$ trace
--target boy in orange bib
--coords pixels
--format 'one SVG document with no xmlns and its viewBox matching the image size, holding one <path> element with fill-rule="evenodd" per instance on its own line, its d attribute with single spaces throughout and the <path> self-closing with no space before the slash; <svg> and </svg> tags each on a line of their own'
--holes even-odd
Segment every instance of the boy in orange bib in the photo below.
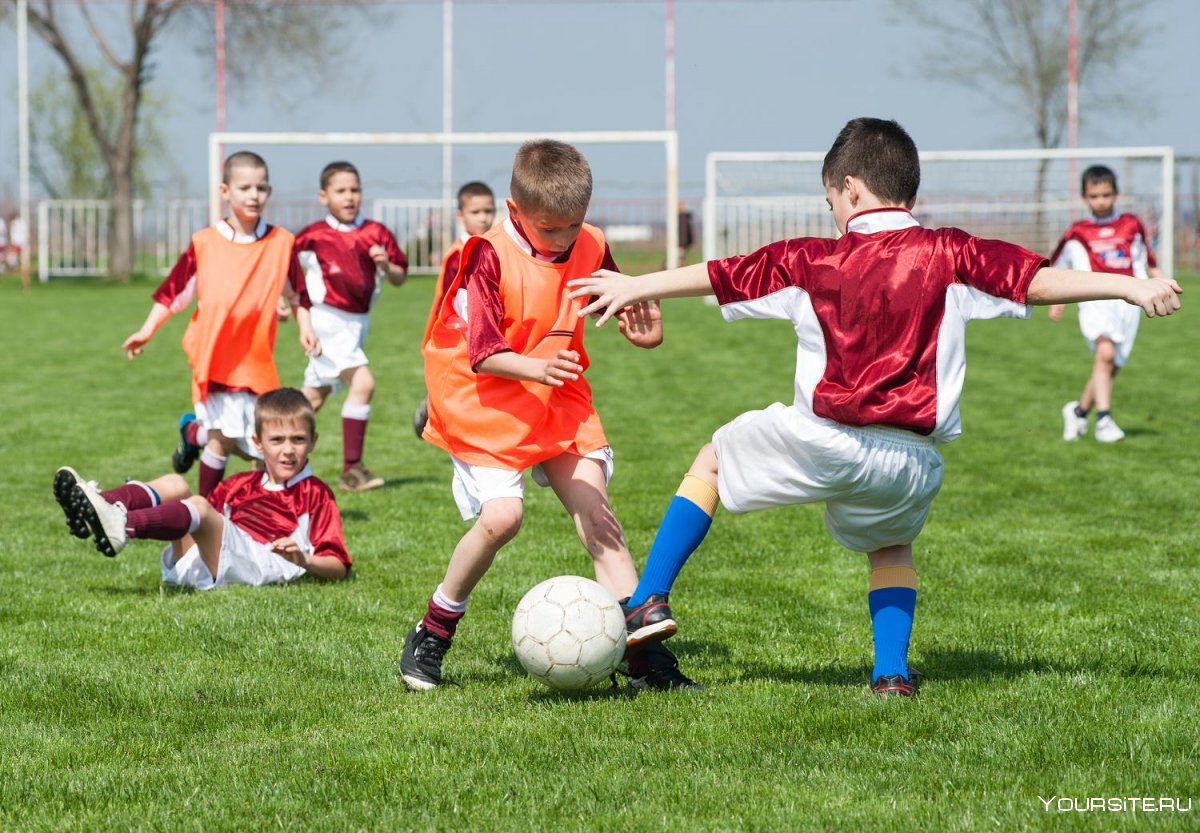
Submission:
<svg viewBox="0 0 1200 833">
<path fill-rule="evenodd" d="M 242 151 L 225 159 L 220 195 L 230 206 L 230 217 L 194 235 L 190 246 L 154 294 L 154 304 L 141 328 L 122 343 L 129 359 L 135 358 L 167 319 L 196 301 L 196 307 L 182 341 L 192 370 L 192 397 L 196 415 L 187 414 L 180 422 L 181 440 L 171 464 L 180 475 L 200 456 L 198 494 L 204 498 L 222 481 L 228 456 L 233 452 L 246 459 L 262 459 L 250 441 L 254 433 L 254 409 L 257 396 L 281 386 L 274 360 L 277 304 L 282 294 L 292 306 L 299 327 L 301 344 L 308 355 L 320 354 L 320 344 L 311 326 L 303 273 L 295 255 L 293 234 L 282 228 L 268 225 L 261 218 L 271 191 L 266 163 L 258 154 Z"/>
<path fill-rule="evenodd" d="M 606 492 L 613 458 L 583 374 L 589 363 L 583 345 L 582 301 L 570 299 L 566 282 L 614 261 L 600 230 L 583 222 L 593 189 L 590 167 L 578 150 L 559 141 L 543 140 L 522 144 L 514 161 L 507 220 L 465 244 L 457 273 L 445 289 L 423 345 L 429 403 L 425 439 L 451 453 L 454 469 L 453 494 L 464 520 L 477 519 L 455 548 L 443 580 L 430 599 L 424 616 L 406 638 L 400 668 L 406 685 L 424 691 L 442 684 L 441 663 L 465 610 L 469 594 L 486 573 L 500 548 L 517 534 L 523 518 L 523 471 L 532 468 L 535 481 L 555 490 L 592 559 L 597 581 L 619 599 L 630 595 L 638 577 Z M 629 675 L 634 688 L 695 688 L 665 648 L 659 646 L 629 657 Z M 650 349 L 662 342 L 661 314 L 654 303 L 641 303 L 621 312 L 621 331 L 633 345 Z"/>
</svg>

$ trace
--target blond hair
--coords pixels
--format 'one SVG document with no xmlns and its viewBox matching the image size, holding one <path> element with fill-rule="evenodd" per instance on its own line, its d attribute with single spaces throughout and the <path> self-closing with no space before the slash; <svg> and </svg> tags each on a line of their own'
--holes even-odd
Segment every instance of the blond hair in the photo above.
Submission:
<svg viewBox="0 0 1200 833">
<path fill-rule="evenodd" d="M 278 422 L 297 420 L 306 424 L 309 437 L 315 436 L 315 413 L 309 400 L 302 392 L 294 388 L 283 387 L 267 392 L 258 397 L 255 408 L 255 434 L 261 437 L 263 425 L 268 422 Z"/>
<path fill-rule="evenodd" d="M 511 197 L 518 207 L 526 211 L 543 211 L 553 216 L 575 216 L 586 212 L 592 194 L 592 174 L 589 164 L 582 154 L 573 146 L 556 140 L 542 139 L 526 142 L 520 147 L 515 157 L 510 187 Z"/>
</svg>

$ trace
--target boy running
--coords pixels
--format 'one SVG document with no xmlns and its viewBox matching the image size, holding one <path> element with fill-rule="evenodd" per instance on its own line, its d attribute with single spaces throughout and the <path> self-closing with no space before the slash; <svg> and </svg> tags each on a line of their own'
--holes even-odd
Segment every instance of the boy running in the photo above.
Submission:
<svg viewBox="0 0 1200 833">
<path fill-rule="evenodd" d="M 626 607 L 628 641 L 634 645 L 666 639 L 677 631 L 667 596 L 682 566 L 707 535 L 718 501 L 733 512 L 823 501 L 828 532 L 844 547 L 867 554 L 870 573 L 867 599 L 876 651 L 870 686 L 876 694 L 912 696 L 916 683 L 906 660 L 918 587 L 911 549 L 943 480 L 943 462 L 937 446 L 955 439 L 961 430 L 958 402 L 965 372 L 965 325 L 972 319 L 1030 316 L 1030 306 L 1114 297 L 1144 309 L 1148 315 L 1167 315 L 1179 308 L 1179 286 L 1171 280 L 1148 280 L 1047 268 L 1045 258 L 1009 243 L 975 238 L 956 228 L 923 229 L 911 213 L 920 180 L 918 150 L 909 135 L 895 122 L 860 117 L 845 125 L 823 162 L 822 178 L 840 239 L 800 238 L 772 243 L 753 253 L 634 278 L 604 272 L 571 282 L 574 298 L 597 297 L 577 314 L 601 313 L 598 325 L 628 306 L 651 299 L 715 294 L 725 318 L 780 318 L 792 321 L 799 340 L 794 403 L 746 413 L 718 430 L 698 454 L 662 519 L 641 579 Z"/>
<path fill-rule="evenodd" d="M 369 330 L 369 312 L 381 293 L 383 278 L 396 287 L 404 283 L 407 273 L 407 258 L 386 226 L 361 216 L 362 186 L 357 168 L 347 161 L 336 161 L 325 166 L 320 175 L 319 201 L 330 210 L 327 217 L 302 229 L 296 239 L 297 255 L 305 274 L 307 293 L 312 303 L 311 316 L 313 329 L 323 348 L 319 354 L 311 356 L 305 372 L 303 390 L 318 411 L 328 396 L 344 384 L 349 388 L 342 409 L 343 465 L 339 486 L 343 491 L 358 492 L 380 487 L 385 483 L 361 462 L 375 382 L 363 349 Z"/>
</svg>

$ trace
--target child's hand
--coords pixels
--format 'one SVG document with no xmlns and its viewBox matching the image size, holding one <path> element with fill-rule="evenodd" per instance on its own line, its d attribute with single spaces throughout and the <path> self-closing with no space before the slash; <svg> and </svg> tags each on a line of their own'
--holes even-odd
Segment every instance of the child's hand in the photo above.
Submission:
<svg viewBox="0 0 1200 833">
<path fill-rule="evenodd" d="M 583 367 L 578 362 L 580 357 L 577 352 L 570 350 L 560 350 L 555 358 L 546 360 L 540 377 L 535 380 L 548 386 L 557 387 L 563 386 L 566 380 L 575 381 L 583 371 Z"/>
<path fill-rule="evenodd" d="M 644 348 L 657 347 L 663 341 L 662 317 L 661 310 L 655 302 L 639 302 L 620 311 L 617 315 L 619 330 L 631 344 Z"/>
<path fill-rule="evenodd" d="M 133 360 L 137 356 L 141 354 L 146 343 L 149 341 L 154 333 L 143 330 L 138 330 L 125 339 L 122 346 L 126 353 L 129 360 Z"/>
<path fill-rule="evenodd" d="M 296 542 L 289 538 L 280 538 L 267 545 L 271 552 L 298 566 L 307 568 L 307 556 Z"/>
<path fill-rule="evenodd" d="M 1141 307 L 1149 317 L 1170 315 L 1181 307 L 1178 296 L 1183 290 L 1175 280 L 1168 278 L 1149 278 L 1145 280 L 1134 280 L 1125 299 L 1130 303 Z"/>
<path fill-rule="evenodd" d="M 590 302 L 579 311 L 580 317 L 594 313 L 601 313 L 596 323 L 597 327 L 601 326 L 610 318 L 637 300 L 631 289 L 631 280 L 625 275 L 607 270 L 598 270 L 589 277 L 570 280 L 567 285 L 574 290 L 570 293 L 570 298 L 590 297 Z"/>
<path fill-rule="evenodd" d="M 390 263 L 386 249 L 382 245 L 376 244 L 370 247 L 368 251 L 369 255 L 378 267 L 386 269 Z"/>
<path fill-rule="evenodd" d="M 292 316 L 291 305 L 287 298 L 281 296 L 277 303 L 277 320 L 281 322 L 287 322 Z"/>
<path fill-rule="evenodd" d="M 319 339 L 311 329 L 304 329 L 300 334 L 300 342 L 304 350 L 306 356 L 310 358 L 316 357 L 321 354 L 321 345 Z"/>
<path fill-rule="evenodd" d="M 1065 305 L 1059 304 L 1054 304 L 1049 306 L 1048 311 L 1050 320 L 1055 321 L 1059 321 L 1063 316 Z"/>
</svg>

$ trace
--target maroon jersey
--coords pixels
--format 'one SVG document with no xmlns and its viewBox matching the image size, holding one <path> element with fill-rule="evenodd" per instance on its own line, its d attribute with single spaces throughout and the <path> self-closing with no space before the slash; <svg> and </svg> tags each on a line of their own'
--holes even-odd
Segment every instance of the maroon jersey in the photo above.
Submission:
<svg viewBox="0 0 1200 833">
<path fill-rule="evenodd" d="M 1047 263 L 1043 257 L 1012 244 L 976 238 L 956 228 L 925 229 L 903 208 L 863 212 L 849 219 L 847 234 L 838 239 L 802 238 L 780 241 L 747 255 L 708 262 L 710 282 L 727 321 L 745 317 L 790 319 L 799 339 L 795 385 L 796 407 L 813 415 L 849 426 L 890 425 L 949 442 L 961 431 L 958 406 L 965 369 L 965 326 L 968 320 L 1006 316 L 1027 317 L 1026 292 L 1036 272 Z"/>
<path fill-rule="evenodd" d="M 1058 263 L 1065 247 L 1073 240 L 1082 245 L 1087 254 L 1090 271 L 1121 274 L 1133 276 L 1140 268 L 1157 266 L 1154 256 L 1148 245 L 1145 231 L 1139 219 L 1132 214 L 1123 214 L 1102 220 L 1091 218 L 1078 221 L 1067 230 L 1051 258 L 1051 262 Z M 1071 263 L 1073 268 L 1080 268 L 1082 264 Z"/>
<path fill-rule="evenodd" d="M 312 474 L 310 466 L 306 467 L 283 485 L 271 484 L 265 472 L 252 471 L 236 474 L 223 480 L 208 496 L 209 502 L 229 520 L 260 543 L 268 544 L 281 538 L 292 538 L 304 549 L 311 547 L 311 554 L 317 556 L 332 556 L 349 567 L 352 563 L 345 546 L 340 514 L 331 489 Z"/>
<path fill-rule="evenodd" d="M 466 270 L 464 285 L 468 288 L 467 333 L 469 359 L 473 368 L 491 355 L 513 350 L 503 335 L 506 313 L 500 291 L 500 261 L 490 242 L 483 241 L 473 249 L 471 257 L 463 266 Z M 573 247 L 551 260 L 536 252 L 519 228 L 511 220 L 505 219 L 505 231 L 527 253 L 549 262 L 564 262 L 569 259 Z M 606 242 L 601 268 L 617 272 L 619 269 Z"/>
<path fill-rule="evenodd" d="M 193 244 L 189 243 L 188 247 L 153 294 L 153 300 L 166 306 L 173 314 L 187 308 L 195 298 L 197 258 Z M 307 308 L 310 304 L 305 285 L 304 276 L 294 248 L 289 264 L 288 283 L 295 294 L 299 296 L 299 304 Z M 228 239 L 236 243 L 253 243 L 266 235 L 271 227 L 261 220 L 252 236 L 236 233 L 228 221 L 222 220 L 216 226 L 217 230 Z"/>
<path fill-rule="evenodd" d="M 382 284 L 376 264 L 368 252 L 374 245 L 383 246 L 391 262 L 407 269 L 407 259 L 391 232 L 380 223 L 359 217 L 353 225 L 342 224 L 331 216 L 311 224 L 297 235 L 296 246 L 305 274 L 309 296 L 314 303 L 321 303 L 352 313 L 367 313 L 381 292 Z"/>
</svg>

